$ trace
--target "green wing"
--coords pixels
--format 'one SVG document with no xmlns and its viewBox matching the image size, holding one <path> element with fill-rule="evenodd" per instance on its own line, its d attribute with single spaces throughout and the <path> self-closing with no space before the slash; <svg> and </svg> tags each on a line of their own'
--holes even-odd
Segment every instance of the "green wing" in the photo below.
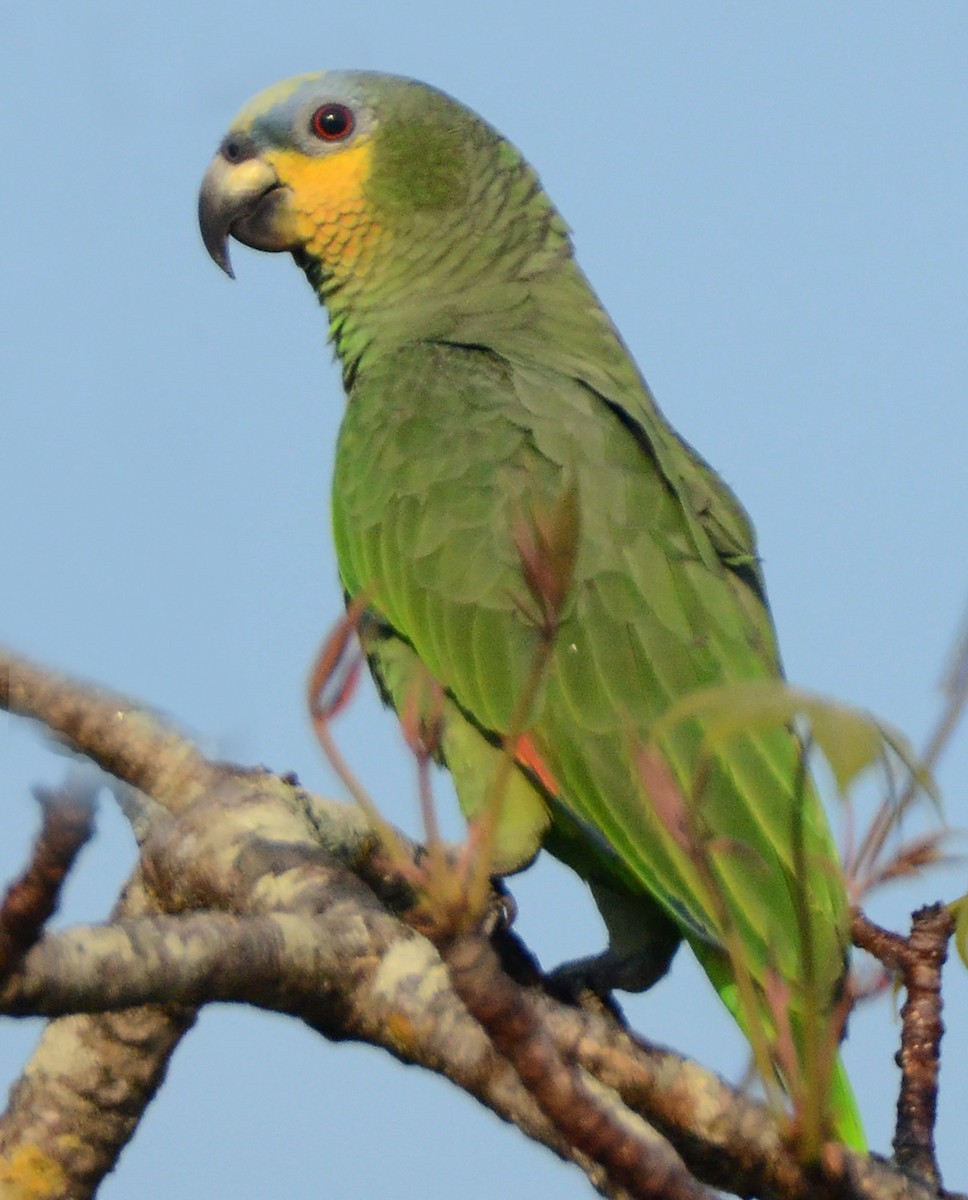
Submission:
<svg viewBox="0 0 968 1200">
<path fill-rule="evenodd" d="M 777 676 L 780 667 L 747 519 L 724 484 L 661 423 L 645 430 L 650 401 L 646 392 L 640 414 L 614 402 L 589 379 L 501 357 L 483 348 L 427 343 L 408 346 L 375 362 L 355 380 L 340 438 L 334 484 L 334 525 L 343 581 L 350 596 L 365 589 L 382 631 L 370 647 L 392 701 L 400 708 L 417 669 L 428 672 L 446 692 L 444 751 L 465 811 L 476 809 L 538 648 L 538 634 L 524 612 L 526 592 L 512 530 L 523 513 L 549 511 L 568 488 L 576 490 L 581 521 L 577 560 L 542 699 L 529 735 L 545 769 L 544 787 L 527 771 L 517 778 L 509 801 L 518 825 L 503 832 L 502 865 L 517 867 L 532 858 L 550 820 L 552 844 L 581 874 L 616 891 L 652 896 L 690 942 L 727 1005 L 738 1013 L 723 942 L 723 899 L 760 987 L 774 970 L 795 990 L 804 973 L 803 899 L 820 988 L 832 1004 L 844 972 L 846 903 L 835 852 L 819 802 L 798 780 L 799 746 L 780 728 L 740 738 L 715 762 L 702 798 L 702 815 L 712 839 L 721 900 L 712 900 L 701 877 L 646 796 L 636 758 L 653 724 L 679 697 L 711 685 Z M 670 760 L 684 793 L 691 791 L 702 730 L 686 727 L 669 744 Z M 804 854 L 795 855 L 795 829 L 802 829 Z M 797 878 L 798 863 L 807 865 L 808 879 Z"/>
</svg>

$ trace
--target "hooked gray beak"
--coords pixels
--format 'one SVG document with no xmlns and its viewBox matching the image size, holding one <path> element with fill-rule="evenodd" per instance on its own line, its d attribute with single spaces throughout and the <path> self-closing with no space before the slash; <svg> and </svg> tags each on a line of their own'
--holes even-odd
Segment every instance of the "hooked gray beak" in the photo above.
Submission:
<svg viewBox="0 0 968 1200">
<path fill-rule="evenodd" d="M 230 236 L 253 248 L 274 252 L 296 249 L 298 243 L 293 228 L 290 191 L 279 180 L 272 166 L 248 150 L 240 149 L 243 139 L 226 139 L 205 173 L 199 196 L 199 223 L 204 244 L 214 262 L 233 279 L 234 275 L 229 256 L 228 240 Z"/>
</svg>

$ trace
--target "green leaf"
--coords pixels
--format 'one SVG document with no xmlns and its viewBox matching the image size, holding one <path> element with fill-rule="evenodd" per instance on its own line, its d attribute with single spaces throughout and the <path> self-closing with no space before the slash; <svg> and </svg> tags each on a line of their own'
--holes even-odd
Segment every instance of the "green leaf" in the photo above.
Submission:
<svg viewBox="0 0 968 1200">
<path fill-rule="evenodd" d="M 918 758 L 908 740 L 901 733 L 869 713 L 834 700 L 794 688 L 780 680 L 766 679 L 713 687 L 692 692 L 671 707 L 653 727 L 650 739 L 655 745 L 668 737 L 674 728 L 689 720 L 701 723 L 704 753 L 711 757 L 721 752 L 732 738 L 767 727 L 790 726 L 805 722 L 812 740 L 827 761 L 842 795 L 866 769 L 896 759 L 930 797 L 937 799 L 937 789 L 932 776 Z"/>
<path fill-rule="evenodd" d="M 968 894 L 950 903 L 948 907 L 955 919 L 954 939 L 956 948 L 964 964 L 968 967 Z"/>
</svg>

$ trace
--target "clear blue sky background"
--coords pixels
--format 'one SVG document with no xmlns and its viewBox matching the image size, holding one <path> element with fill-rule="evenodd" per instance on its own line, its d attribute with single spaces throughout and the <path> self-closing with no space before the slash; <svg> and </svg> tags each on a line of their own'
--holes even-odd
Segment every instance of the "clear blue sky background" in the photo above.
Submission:
<svg viewBox="0 0 968 1200">
<path fill-rule="evenodd" d="M 36 3 L 5 6 L 0 37 L 2 292 L 0 475 L 7 503 L 0 529 L 0 639 L 43 661 L 144 698 L 220 754 L 295 771 L 317 791 L 338 791 L 306 728 L 302 680 L 318 640 L 340 610 L 327 518 L 332 449 L 343 400 L 313 296 L 287 259 L 235 250 L 235 286 L 207 260 L 194 225 L 197 183 L 231 115 L 252 93 L 288 74 L 341 65 L 384 69 L 428 79 L 477 108 L 524 149 L 574 229 L 579 256 L 671 418 L 734 485 L 755 517 L 788 672 L 793 680 L 874 709 L 922 742 L 939 710 L 937 684 L 966 596 L 968 241 L 968 5 L 546 2 L 272 3 Z M 332 1047 L 284 1019 L 222 1008 L 206 1012 L 178 1052 L 168 1081 L 103 1197 L 234 1197 L 573 1197 L 589 1194 L 583 1179 L 444 1084 L 366 1048 Z M 685 953 L 670 979 L 628 1007 L 638 1027 L 738 1077 L 745 1053 Z M 584 890 L 553 864 L 541 864 L 515 884 L 523 930 L 548 964 L 597 947 L 602 933 Z M 20 864 L 36 821 L 28 785 L 60 780 L 63 768 L 30 731 L 9 723 L 0 733 L 4 876 Z M 968 975 L 952 963 L 940 1127 L 941 1153 L 951 1187 L 968 1183 Z M 896 1091 L 896 1026 L 885 1001 L 858 1015 L 847 1052 L 875 1146 L 887 1150 Z M 343 744 L 392 818 L 414 829 L 411 776 L 390 723 L 369 700 L 346 723 Z M 69 895 L 63 920 L 99 920 L 133 860 L 131 836 L 108 800 Z M 883 896 L 873 913 L 898 924 L 918 901 L 965 891 L 964 867 Z M 951 824 L 965 825 L 968 739 L 962 734 L 941 772 Z M 0 1026 L 0 1073 L 15 1076 L 36 1027 Z"/>
</svg>

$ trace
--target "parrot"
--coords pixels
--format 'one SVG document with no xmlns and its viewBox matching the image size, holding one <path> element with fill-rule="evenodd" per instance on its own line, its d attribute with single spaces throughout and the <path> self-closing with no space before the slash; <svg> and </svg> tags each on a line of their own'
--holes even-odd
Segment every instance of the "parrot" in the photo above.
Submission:
<svg viewBox="0 0 968 1200">
<path fill-rule="evenodd" d="M 662 744 L 675 801 L 642 764 L 651 733 L 676 705 L 704 689 L 784 678 L 752 523 L 730 488 L 668 422 L 574 256 L 571 231 L 520 151 L 475 112 L 436 88 L 404 77 L 364 70 L 297 75 L 258 94 L 234 118 L 203 178 L 199 199 L 201 239 L 213 260 L 233 278 L 228 239 L 259 250 L 291 253 L 324 308 L 347 399 L 334 456 L 332 519 L 340 581 L 347 602 L 363 606 L 358 637 L 382 697 L 402 720 L 417 695 L 435 695 L 436 755 L 452 776 L 461 810 L 469 820 L 486 812 L 495 778 L 504 779 L 493 852 L 496 876 L 522 870 L 544 847 L 590 886 L 608 931 L 609 948 L 577 965 L 595 990 L 644 990 L 663 976 L 684 940 L 749 1040 L 754 1020 L 779 1044 L 782 1007 L 799 1069 L 808 1070 L 812 1046 L 803 1031 L 811 995 L 826 1020 L 844 996 L 850 912 L 842 865 L 820 800 L 804 766 L 804 741 L 792 723 L 759 724 L 705 754 L 702 715 L 680 722 Z M 831 1135 L 857 1150 L 866 1147 L 857 1103 L 839 1055 L 824 1086 Z M 728 934 L 739 947 L 757 1010 L 751 1017 Z M 681 826 L 701 829 L 702 857 Z M 791 1066 L 773 1055 L 779 1085 Z"/>
</svg>

